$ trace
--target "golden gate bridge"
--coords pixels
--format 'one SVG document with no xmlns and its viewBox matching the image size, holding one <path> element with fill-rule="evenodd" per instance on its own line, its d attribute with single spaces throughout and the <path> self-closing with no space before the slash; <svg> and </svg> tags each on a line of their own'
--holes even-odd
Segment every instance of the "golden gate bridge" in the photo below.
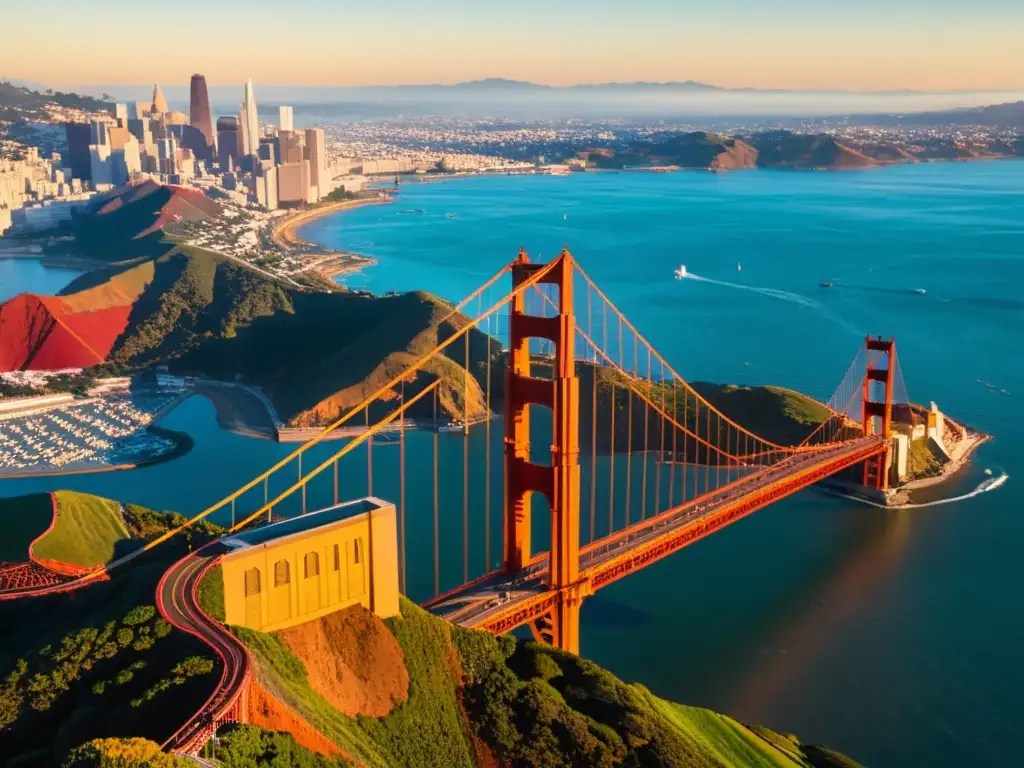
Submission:
<svg viewBox="0 0 1024 768">
<path fill-rule="evenodd" d="M 374 373 L 384 384 L 359 393 L 344 413 L 315 437 L 232 493 L 135 552 L 73 582 L 12 592 L 7 598 L 72 590 L 114 571 L 209 516 L 230 520 L 230 532 L 384 489 L 393 494 L 398 517 L 400 589 L 428 609 L 454 623 L 500 633 L 527 626 L 536 639 L 578 653 L 580 604 L 596 591 L 805 487 L 844 472 L 870 490 L 889 487 L 892 421 L 913 419 L 893 340 L 866 338 L 824 410 L 822 420 L 797 440 L 770 440 L 727 415 L 673 369 L 565 250 L 550 263 L 532 263 L 525 252 L 436 320 L 436 343 L 421 355 L 385 360 Z M 178 744 L 198 744 L 214 722 L 236 716 L 248 672 L 229 662 L 246 655 L 231 636 L 211 629 L 199 616 L 188 631 L 217 635 L 211 643 L 225 661 L 223 684 L 208 703 L 212 709 L 184 730 Z M 193 556 L 176 565 L 192 589 L 215 558 L 197 562 Z M 173 598 L 166 576 L 160 587 L 160 601 Z M 340 449 L 328 437 L 348 435 Z M 379 450 L 383 436 L 398 447 Z"/>
</svg>

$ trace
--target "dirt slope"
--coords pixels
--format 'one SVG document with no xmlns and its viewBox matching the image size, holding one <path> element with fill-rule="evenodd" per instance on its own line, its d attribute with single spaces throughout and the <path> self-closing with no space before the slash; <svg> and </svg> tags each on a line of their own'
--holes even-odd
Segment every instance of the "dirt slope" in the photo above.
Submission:
<svg viewBox="0 0 1024 768">
<path fill-rule="evenodd" d="M 409 678 L 402 650 L 394 636 L 375 615 L 359 605 L 298 626 L 281 631 L 279 635 L 302 661 L 308 672 L 310 684 L 336 709 L 352 717 L 359 715 L 378 717 L 386 716 L 396 704 L 408 700 Z"/>
</svg>

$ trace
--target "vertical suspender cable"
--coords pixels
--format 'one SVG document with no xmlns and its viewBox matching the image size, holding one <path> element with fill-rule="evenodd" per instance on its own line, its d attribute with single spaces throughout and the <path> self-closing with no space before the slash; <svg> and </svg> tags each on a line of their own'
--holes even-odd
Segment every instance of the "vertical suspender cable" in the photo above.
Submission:
<svg viewBox="0 0 1024 768">
<path fill-rule="evenodd" d="M 649 345 L 646 345 L 647 351 L 646 397 L 644 399 L 644 435 L 642 477 L 641 504 L 641 520 L 646 519 L 647 475 L 648 470 L 649 432 L 649 402 L 652 390 L 651 383 L 651 349 Z"/>
<path fill-rule="evenodd" d="M 492 565 L 491 558 L 491 453 L 491 418 L 492 414 L 491 405 L 491 356 L 492 329 L 491 316 L 487 317 L 487 339 L 486 382 L 485 407 L 486 424 L 485 429 L 485 573 L 489 573 Z"/>
<path fill-rule="evenodd" d="M 404 595 L 406 592 L 406 555 L 407 551 L 406 534 L 406 488 L 405 465 L 405 420 L 407 415 L 404 409 L 399 418 L 399 482 L 400 486 L 399 499 L 399 542 L 400 590 Z M 405 379 L 401 383 L 401 401 L 403 408 L 405 404 Z M 335 470 L 338 465 L 335 461 Z"/>
<path fill-rule="evenodd" d="M 439 435 L 438 412 L 438 397 L 436 387 L 433 394 L 433 420 L 434 424 L 433 435 L 433 549 L 434 571 L 434 596 L 440 594 L 439 577 L 439 485 L 438 460 L 439 446 L 438 441 Z"/>
<path fill-rule="evenodd" d="M 464 408 L 463 431 L 463 583 L 468 582 L 469 574 L 469 422 L 470 418 L 469 409 L 470 347 L 468 329 L 464 335 L 465 340 L 464 361 L 465 368 L 464 379 Z"/>
<path fill-rule="evenodd" d="M 372 459 L 373 435 L 371 434 L 366 441 L 367 449 L 367 496 L 373 496 L 373 463 Z M 367 405 L 365 411 L 365 418 L 366 428 L 369 429 L 369 405 Z"/>
</svg>

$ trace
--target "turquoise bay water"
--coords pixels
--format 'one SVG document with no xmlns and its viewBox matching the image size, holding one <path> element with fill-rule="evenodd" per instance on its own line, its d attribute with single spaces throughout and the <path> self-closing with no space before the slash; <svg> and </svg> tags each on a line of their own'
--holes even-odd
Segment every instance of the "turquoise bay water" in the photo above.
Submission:
<svg viewBox="0 0 1024 768">
<path fill-rule="evenodd" d="M 559 177 L 505 177 L 405 186 L 396 205 L 361 209 L 316 221 L 303 231 L 306 238 L 373 256 L 381 263 L 348 281 L 375 291 L 425 289 L 458 300 L 511 259 L 522 244 L 539 261 L 568 245 L 586 270 L 678 370 L 690 379 L 783 384 L 827 398 L 867 332 L 895 336 L 910 395 L 996 436 L 949 492 L 968 492 L 986 468 L 1011 474 L 1003 488 L 953 505 L 888 512 L 805 491 L 600 592 L 584 605 L 582 654 L 668 698 L 710 707 L 833 746 L 872 766 L 1018 765 L 1016 750 L 1023 732 L 1021 651 L 1024 647 L 1023 492 L 1024 365 L 1020 359 L 1024 319 L 1024 164 L 1004 163 L 902 167 L 867 173 L 608 174 Z M 196 512 L 287 453 L 289 448 L 221 432 L 208 401 L 193 397 L 161 423 L 197 436 L 197 447 L 181 460 L 132 472 L 0 482 L 0 496 L 66 486 L 183 512 Z M 409 483 L 410 549 L 429 550 L 432 531 L 428 488 Z M 375 493 L 394 497 L 397 488 L 386 446 L 374 450 Z M 342 497 L 365 493 L 365 456 L 354 456 L 342 466 Z M 442 486 L 441 530 L 459 530 L 461 489 Z M 442 478 L 461 472 L 462 438 L 440 436 Z M 442 583 L 461 577 L 461 542 L 456 532 L 442 564 Z M 410 592 L 429 591 L 430 563 L 410 558 Z M 410 435 L 410 456 L 431 455 L 433 435 Z M 705 280 L 674 281 L 671 273 L 680 263 Z M 311 491 L 310 505 L 330 499 L 329 481 Z M 478 456 L 485 436 L 473 433 L 470 456 Z"/>
<path fill-rule="evenodd" d="M 43 266 L 37 258 L 0 258 L 0 304 L 18 294 L 26 292 L 48 295 L 56 294 L 77 276 L 81 274 L 81 270 Z"/>
</svg>

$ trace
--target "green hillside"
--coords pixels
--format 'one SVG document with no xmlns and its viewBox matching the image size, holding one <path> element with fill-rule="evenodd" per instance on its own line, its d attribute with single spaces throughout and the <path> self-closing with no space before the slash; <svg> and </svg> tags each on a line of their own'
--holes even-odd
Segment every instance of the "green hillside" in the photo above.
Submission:
<svg viewBox="0 0 1024 768">
<path fill-rule="evenodd" d="M 215 662 L 207 647 L 188 634 L 177 632 L 159 617 L 154 602 L 156 586 L 165 569 L 187 551 L 188 538 L 176 539 L 139 558 L 131 567 L 76 593 L 0 603 L 0 753 L 3 766 L 59 767 L 70 750 L 91 739 L 113 737 L 143 737 L 162 743 L 206 699 L 216 679 Z M 128 529 L 146 539 L 181 521 L 180 516 L 126 504 Z M 96 497 L 86 497 L 78 511 L 118 505 Z M 193 547 L 218 531 L 204 524 L 193 535 Z"/>
<path fill-rule="evenodd" d="M 643 686 L 626 684 L 591 662 L 545 646 L 451 626 L 402 599 L 402 617 L 385 622 L 402 647 L 410 678 L 408 699 L 383 718 L 350 718 L 333 708 L 311 685 L 304 665 L 277 635 L 236 628 L 235 633 L 251 648 L 260 668 L 259 679 L 294 711 L 363 765 L 374 767 L 500 765 L 550 767 L 663 765 L 713 768 L 740 767 L 856 766 L 853 762 L 761 727 L 754 729 L 707 710 L 675 704 L 655 697 Z"/>
<path fill-rule="evenodd" d="M 102 498 L 69 491 L 59 491 L 55 493 L 57 503 L 57 516 L 52 530 L 35 544 L 34 553 L 38 558 L 89 568 L 105 564 L 114 559 L 116 546 L 121 542 L 130 539 L 131 535 L 122 516 L 119 504 Z"/>
<path fill-rule="evenodd" d="M 153 260 L 152 278 L 134 300 L 126 331 L 116 340 L 104 369 L 110 372 L 126 372 L 164 363 L 176 372 L 258 385 L 269 394 L 281 419 L 303 427 L 327 423 L 385 383 L 467 322 L 462 314 L 443 322 L 452 305 L 423 292 L 377 298 L 346 292 L 316 292 L 299 289 L 202 250 L 178 245 Z M 463 347 L 461 343 L 431 361 L 407 388 L 409 397 L 440 376 L 444 383 L 439 395 L 441 412 L 461 415 L 465 409 Z M 79 277 L 64 294 L 70 302 L 87 290 L 94 293 L 140 265 L 138 261 Z M 498 355 L 499 346 L 474 330 L 469 343 L 474 374 L 479 377 L 487 354 Z M 471 381 L 469 413 L 478 416 L 483 406 L 480 384 Z M 432 402 L 422 403 L 420 416 L 432 412 Z"/>
<path fill-rule="evenodd" d="M 36 542 L 32 552 L 37 558 L 89 569 L 105 564 L 137 547 L 183 521 L 180 515 L 150 510 L 133 504 L 122 505 L 116 502 L 89 494 L 63 490 L 54 491 L 57 503 L 57 517 L 52 529 Z M 0 499 L 0 562 L 23 562 L 28 560 L 28 548 L 32 541 L 46 531 L 53 517 L 49 493 Z M 197 526 L 197 535 L 208 535 L 212 528 L 205 522 Z"/>
<path fill-rule="evenodd" d="M 682 386 L 640 381 L 631 388 L 626 378 L 613 370 L 584 363 L 577 363 L 577 374 L 580 378 L 581 444 L 589 447 L 591 424 L 590 413 L 596 398 L 598 414 L 607 414 L 614 407 L 616 413 L 614 447 L 617 453 L 625 452 L 630 444 L 636 451 L 646 445 L 649 450 L 660 450 L 662 418 L 656 409 L 647 405 L 638 392 L 645 392 L 647 400 L 661 407 L 679 423 L 702 435 L 710 435 L 712 442 L 735 453 L 736 445 L 726 445 L 730 438 L 725 420 L 719 433 L 717 417 L 708 424 L 706 406 L 698 406 L 698 400 Z M 771 386 L 742 386 L 694 381 L 692 388 L 726 417 L 765 439 L 780 445 L 796 445 L 806 438 L 830 413 L 826 406 L 813 398 L 793 390 Z M 720 455 L 680 436 L 675 446 L 677 453 L 688 462 L 715 464 Z M 607 453 L 612 449 L 610 424 L 599 419 L 598 452 Z M 668 437 L 664 448 L 672 450 L 672 440 Z"/>
</svg>

